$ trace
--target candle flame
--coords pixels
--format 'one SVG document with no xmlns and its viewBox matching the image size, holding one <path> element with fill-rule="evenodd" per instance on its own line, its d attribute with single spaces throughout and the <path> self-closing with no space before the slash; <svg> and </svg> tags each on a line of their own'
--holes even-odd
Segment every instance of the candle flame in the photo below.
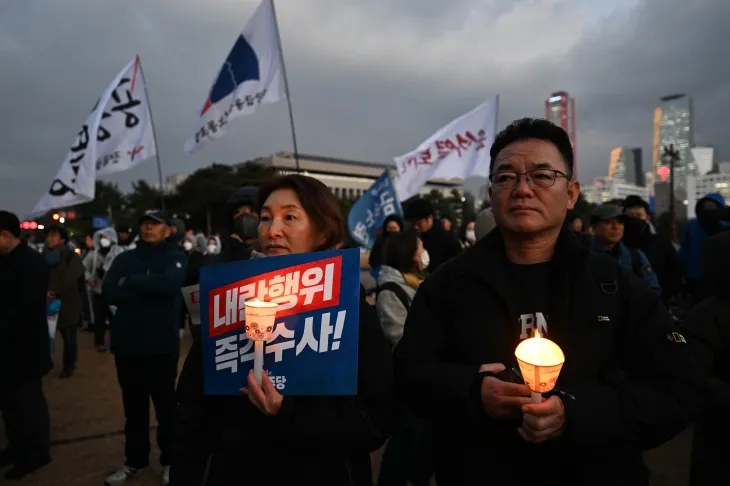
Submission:
<svg viewBox="0 0 730 486">
<path fill-rule="evenodd" d="M 538 328 L 535 328 L 534 339 L 540 339 L 541 337 L 541 335 Z"/>
</svg>

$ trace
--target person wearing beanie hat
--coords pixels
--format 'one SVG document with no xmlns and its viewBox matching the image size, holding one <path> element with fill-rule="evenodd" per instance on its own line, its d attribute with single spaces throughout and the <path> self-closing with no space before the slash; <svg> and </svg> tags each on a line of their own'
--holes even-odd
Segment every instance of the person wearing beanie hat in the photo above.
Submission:
<svg viewBox="0 0 730 486">
<path fill-rule="evenodd" d="M 405 207 L 404 212 L 405 219 L 412 224 L 414 229 L 418 232 L 427 254 L 429 262 L 427 270 L 430 274 L 444 263 L 460 254 L 462 250 L 461 246 L 455 234 L 447 231 L 440 224 L 434 225 L 434 211 L 431 203 L 427 200 L 418 198 L 412 201 Z"/>
<path fill-rule="evenodd" d="M 13 465 L 4 477 L 9 480 L 20 479 L 50 462 L 50 437 L 49 412 L 42 386 L 42 378 L 52 369 L 49 333 L 46 311 L 48 301 L 49 269 L 42 256 L 20 240 L 20 222 L 16 215 L 7 211 L 0 211 L 0 253 L 3 265 L 0 269 L 0 413 L 3 419 L 8 440 L 6 449 L 0 453 L 0 467 Z"/>
</svg>

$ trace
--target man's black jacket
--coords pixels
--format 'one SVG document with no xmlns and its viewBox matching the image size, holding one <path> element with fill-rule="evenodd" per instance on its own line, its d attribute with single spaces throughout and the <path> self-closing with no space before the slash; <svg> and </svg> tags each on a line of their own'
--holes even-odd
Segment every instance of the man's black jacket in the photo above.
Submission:
<svg viewBox="0 0 730 486">
<path fill-rule="evenodd" d="M 435 467 L 438 486 L 485 483 L 488 478 L 510 477 L 510 484 L 532 484 L 538 479 L 545 484 L 596 485 L 648 484 L 641 453 L 672 438 L 690 423 L 700 401 L 687 345 L 659 300 L 640 279 L 604 255 L 591 254 L 566 231 L 560 234 L 550 268 L 548 323 L 549 337 L 563 349 L 566 360 L 557 383 L 566 409 L 567 427 L 562 437 L 537 445 L 528 444 L 516 433 L 522 421 L 493 419 L 485 413 L 479 399 L 479 366 L 488 363 L 513 364 L 520 333 L 516 305 L 531 296 L 520 294 L 509 282 L 509 266 L 499 228 L 433 274 L 420 286 L 406 321 L 404 335 L 395 352 L 396 388 L 411 408 L 428 419 L 435 431 Z"/>
<path fill-rule="evenodd" d="M 49 268 L 41 255 L 25 243 L 21 243 L 8 254 L 0 256 L 0 391 L 13 388 L 18 385 L 44 376 L 52 367 L 46 310 L 47 304 L 46 298 L 49 280 Z"/>
</svg>

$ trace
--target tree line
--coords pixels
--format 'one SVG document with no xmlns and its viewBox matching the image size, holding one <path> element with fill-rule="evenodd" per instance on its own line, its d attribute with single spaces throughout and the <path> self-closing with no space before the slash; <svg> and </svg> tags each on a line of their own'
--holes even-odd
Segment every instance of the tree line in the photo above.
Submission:
<svg viewBox="0 0 730 486">
<path fill-rule="evenodd" d="M 207 233 L 216 232 L 226 227 L 223 210 L 227 200 L 237 188 L 248 185 L 259 185 L 276 175 L 276 169 L 252 161 L 230 165 L 214 163 L 210 166 L 196 170 L 172 190 L 164 192 L 164 200 L 167 211 L 185 221 L 187 227 Z M 125 193 L 114 182 L 96 181 L 96 196 L 93 201 L 73 207 L 77 217 L 65 223 L 76 235 L 92 232 L 92 221 L 94 217 L 108 217 L 116 227 L 126 227 L 134 229 L 140 216 L 144 211 L 162 207 L 163 191 L 142 179 L 132 182 L 132 190 Z M 462 194 L 456 190 L 445 196 L 439 190 L 433 190 L 423 197 L 431 202 L 437 219 L 449 218 L 458 229 L 466 222 L 474 220 L 478 211 L 489 207 L 489 199 L 477 203 L 471 193 Z M 588 203 L 581 194 L 575 207 L 570 214 L 580 215 L 587 223 L 595 205 Z M 340 205 L 343 215 L 347 216 L 355 200 L 351 199 L 340 199 Z M 668 224 L 668 214 L 660 217 L 654 222 L 662 233 Z M 401 203 L 405 210 L 410 200 Z M 611 202 L 620 204 L 621 200 Z"/>
</svg>

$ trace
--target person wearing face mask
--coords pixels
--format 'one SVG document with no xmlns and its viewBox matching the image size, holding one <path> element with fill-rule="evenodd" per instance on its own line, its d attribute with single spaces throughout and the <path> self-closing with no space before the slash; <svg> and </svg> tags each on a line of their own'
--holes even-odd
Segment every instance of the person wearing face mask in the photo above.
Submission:
<svg viewBox="0 0 730 486">
<path fill-rule="evenodd" d="M 424 273 L 429 264 L 428 254 L 414 229 L 393 234 L 387 240 L 384 250 L 384 262 L 380 271 L 376 302 L 376 309 L 381 326 L 391 346 L 395 347 L 401 339 L 405 322 L 413 299 L 424 278 Z M 383 453 L 377 486 L 404 486 L 409 483 L 415 486 L 428 486 L 433 472 L 431 467 L 430 436 L 425 423 L 404 405 L 399 404 L 396 425 Z"/>
<path fill-rule="evenodd" d="M 183 286 L 193 285 L 198 283 L 199 277 L 199 271 L 203 261 L 203 254 L 198 250 L 195 236 L 184 236 L 181 246 L 185 254 L 188 258 L 188 269 L 185 281 L 184 281 Z"/>
<path fill-rule="evenodd" d="M 224 209 L 224 215 L 227 226 L 228 235 L 223 241 L 218 243 L 219 251 L 206 258 L 206 265 L 249 259 L 253 249 L 257 248 L 258 215 L 256 208 L 256 200 L 258 192 L 258 188 L 254 186 L 245 186 L 236 190 L 229 198 Z"/>
<path fill-rule="evenodd" d="M 723 231 L 730 229 L 730 208 L 725 207 L 725 201 L 722 195 L 718 193 L 710 193 L 697 201 L 695 208 L 696 219 L 690 220 L 685 227 L 679 251 L 679 257 L 682 264 L 683 275 L 687 285 L 687 289 L 693 301 L 697 302 L 703 297 L 700 285 L 701 267 L 701 256 L 704 245 L 708 238 Z"/>
<path fill-rule="evenodd" d="M 242 396 L 204 396 L 201 346 L 192 346 L 179 379 L 187 388 L 182 397 L 178 391 L 177 439 L 171 472 L 171 486 L 201 485 L 217 486 L 241 483 L 242 458 L 257 456 L 262 450 L 285 466 L 273 472 L 267 467 L 245 468 L 246 484 L 288 485 L 373 486 L 369 454 L 383 445 L 388 436 L 393 396 L 392 371 L 389 346 L 372 307 L 362 300 L 359 307 L 358 379 L 357 394 L 353 396 L 282 396 L 265 376 L 262 387 L 257 384 L 252 371 L 248 376 Z M 283 255 L 307 253 L 332 249 L 344 239 L 344 220 L 335 197 L 323 183 L 313 178 L 300 175 L 279 176 L 259 191 L 261 221 L 258 230 L 258 242 L 262 252 L 252 251 L 252 258 L 268 258 Z"/>
<path fill-rule="evenodd" d="M 61 303 L 61 309 L 58 316 L 57 327 L 63 339 L 63 366 L 61 374 L 61 379 L 71 377 L 76 367 L 77 357 L 77 330 L 79 326 L 82 312 L 82 296 L 79 291 L 78 284 L 79 280 L 84 274 L 84 268 L 80 257 L 67 246 L 68 233 L 63 226 L 52 226 L 47 230 L 45 248 L 43 256 L 50 269 L 50 274 L 48 292 L 48 300 L 60 299 Z"/>
<path fill-rule="evenodd" d="M 212 236 L 208 238 L 206 245 L 205 255 L 210 256 L 217 255 L 220 251 L 220 243 L 218 237 Z"/>
<path fill-rule="evenodd" d="M 182 249 L 187 258 L 187 266 L 185 279 L 181 287 L 187 287 L 199 283 L 199 278 L 200 268 L 203 264 L 204 256 L 201 252 L 197 250 L 196 240 L 195 235 L 185 235 L 182 242 Z M 181 319 L 180 328 L 182 336 L 186 323 L 190 322 L 189 317 L 189 313 L 185 305 L 181 305 Z"/>
<path fill-rule="evenodd" d="M 648 203 L 638 196 L 628 196 L 622 204 L 623 212 L 628 217 L 624 219 L 624 235 L 622 241 L 628 248 L 643 251 L 656 274 L 661 290 L 662 300 L 666 306 L 673 302 L 679 291 L 681 284 L 681 267 L 677 253 L 669 239 L 658 235 L 651 224 L 649 207 Z"/>
<path fill-rule="evenodd" d="M 107 272 L 118 255 L 125 250 L 117 244 L 117 232 L 112 228 L 104 228 L 94 233 L 93 238 L 94 249 L 88 252 L 83 261 L 85 276 L 91 290 L 91 304 L 93 317 L 94 341 L 96 347 L 99 352 L 106 352 L 106 335 L 107 323 L 111 316 L 111 312 L 102 295 L 102 283 Z"/>
<path fill-rule="evenodd" d="M 475 229 L 476 223 L 475 221 L 469 221 L 462 227 L 463 229 L 462 234 L 460 240 L 461 246 L 465 249 L 474 245 L 477 241 Z"/>
</svg>

